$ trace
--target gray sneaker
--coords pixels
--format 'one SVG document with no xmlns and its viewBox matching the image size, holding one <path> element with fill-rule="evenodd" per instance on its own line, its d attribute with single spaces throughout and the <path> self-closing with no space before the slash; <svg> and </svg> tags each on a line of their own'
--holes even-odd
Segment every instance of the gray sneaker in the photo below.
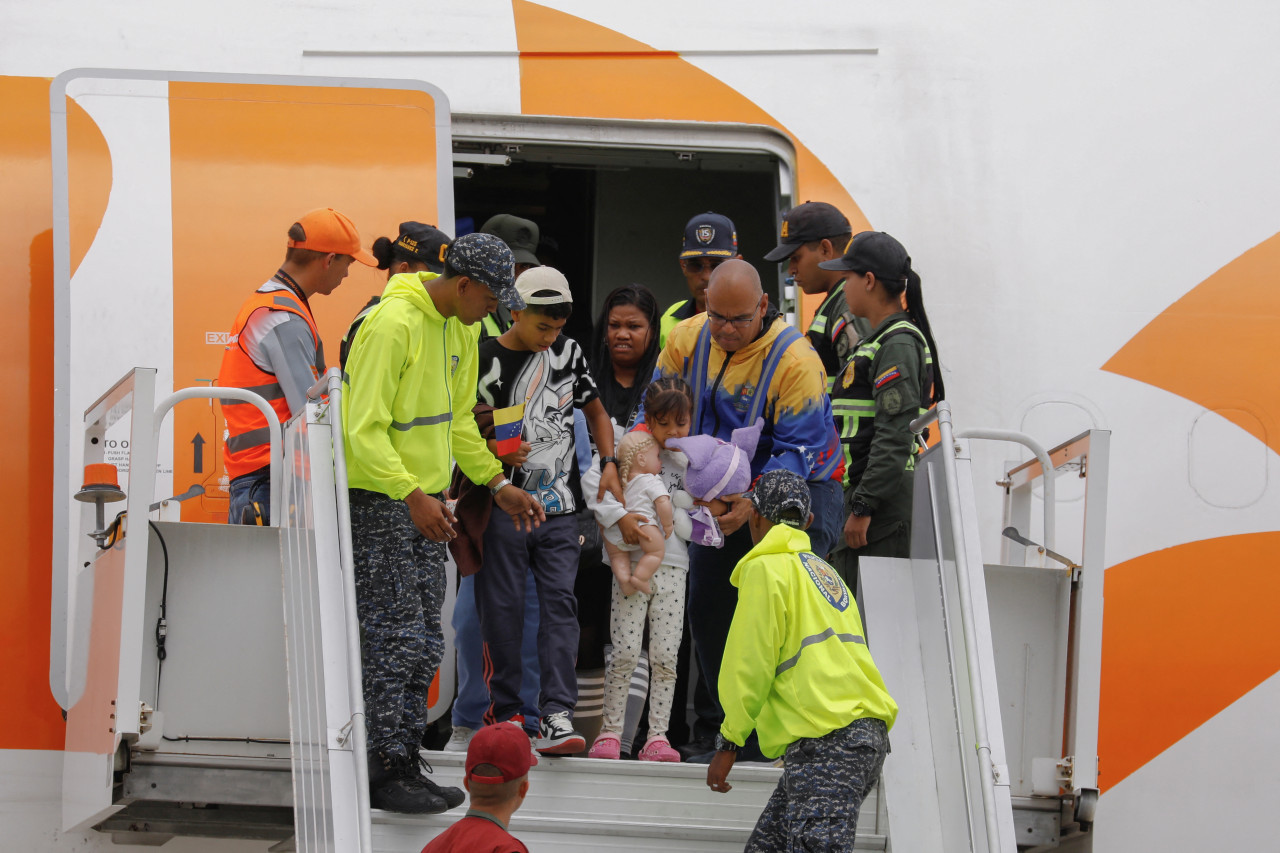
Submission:
<svg viewBox="0 0 1280 853">
<path fill-rule="evenodd" d="M 453 725 L 451 737 L 442 750 L 448 752 L 466 752 L 471 738 L 475 735 L 475 730 L 469 727 Z"/>
</svg>

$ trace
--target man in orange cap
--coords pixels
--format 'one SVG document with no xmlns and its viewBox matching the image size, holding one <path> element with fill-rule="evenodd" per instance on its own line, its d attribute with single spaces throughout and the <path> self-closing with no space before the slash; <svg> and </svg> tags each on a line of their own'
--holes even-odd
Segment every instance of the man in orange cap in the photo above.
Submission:
<svg viewBox="0 0 1280 853">
<path fill-rule="evenodd" d="M 243 304 L 232 327 L 217 380 L 218 386 L 243 388 L 260 394 L 275 411 L 282 424 L 304 408 L 306 391 L 325 370 L 323 347 L 309 303 L 310 296 L 331 294 L 345 278 L 353 260 L 376 268 L 377 260 L 363 248 L 356 228 L 349 218 L 329 207 L 310 211 L 289 228 L 285 262 L 270 280 L 257 289 Z M 266 417 L 253 405 L 235 400 L 221 400 L 226 427 L 223 462 L 231 484 L 228 522 L 253 524 L 269 522 L 269 431 Z"/>
<path fill-rule="evenodd" d="M 532 761 L 528 739 L 520 724 L 512 720 L 490 725 L 477 731 L 468 744 L 464 783 L 471 797 L 471 806 L 463 817 L 425 847 L 423 853 L 527 853 L 527 847 L 508 832 L 510 817 L 522 804 L 529 788 L 528 775 Z"/>
</svg>

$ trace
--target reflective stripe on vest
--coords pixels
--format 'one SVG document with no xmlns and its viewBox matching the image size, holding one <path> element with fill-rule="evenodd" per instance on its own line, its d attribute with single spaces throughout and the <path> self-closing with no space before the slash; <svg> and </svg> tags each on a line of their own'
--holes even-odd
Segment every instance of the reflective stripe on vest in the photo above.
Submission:
<svg viewBox="0 0 1280 853">
<path fill-rule="evenodd" d="M 832 396 L 832 408 L 839 427 L 840 440 L 844 449 L 846 468 L 845 484 L 850 486 L 854 473 L 859 477 L 865 468 L 865 456 L 870 444 L 876 409 L 871 368 L 884 340 L 895 334 L 912 333 L 921 340 L 924 351 L 921 405 L 930 385 L 933 360 L 931 351 L 923 335 L 917 327 L 908 321 L 903 320 L 894 323 L 873 339 L 859 344 L 840 378 L 849 378 L 848 384 L 840 387 L 841 396 Z M 915 454 L 908 456 L 906 470 L 914 470 Z M 863 463 L 855 469 L 855 449 Z M 922 404 L 918 410 L 921 415 L 928 410 Z"/>
<path fill-rule="evenodd" d="M 236 318 L 223 358 L 217 381 L 218 385 L 245 389 L 261 395 L 276 413 L 282 425 L 291 415 L 283 390 L 275 375 L 259 368 L 251 359 L 240 343 L 240 338 L 252 314 L 258 310 L 284 311 L 297 315 L 306 321 L 318 349 L 319 334 L 314 320 L 306 306 L 290 291 L 256 292 L 245 302 Z M 270 432 L 266 417 L 255 406 L 236 400 L 222 400 L 223 414 L 228 435 L 225 443 L 224 466 L 228 477 L 232 479 L 266 467 L 270 461 Z"/>
</svg>

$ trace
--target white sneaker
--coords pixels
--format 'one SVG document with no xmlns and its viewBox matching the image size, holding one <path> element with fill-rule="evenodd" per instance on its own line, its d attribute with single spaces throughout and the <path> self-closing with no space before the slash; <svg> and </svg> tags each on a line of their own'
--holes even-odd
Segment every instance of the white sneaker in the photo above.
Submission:
<svg viewBox="0 0 1280 853">
<path fill-rule="evenodd" d="M 535 747 L 534 742 L 531 737 L 530 741 L 531 759 L 531 767 L 535 767 L 539 765 L 538 752 Z M 522 733 L 526 732 L 520 720 L 514 719 L 510 719 L 505 722 L 520 727 Z"/>
<path fill-rule="evenodd" d="M 463 726 L 454 726 L 452 730 L 452 734 L 449 740 L 445 745 L 443 751 L 448 752 L 466 752 L 470 741 L 476 730 Z"/>
</svg>

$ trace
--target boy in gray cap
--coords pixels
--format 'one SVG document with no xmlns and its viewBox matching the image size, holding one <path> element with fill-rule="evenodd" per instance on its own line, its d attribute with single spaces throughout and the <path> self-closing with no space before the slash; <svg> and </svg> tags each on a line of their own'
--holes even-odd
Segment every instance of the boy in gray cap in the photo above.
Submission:
<svg viewBox="0 0 1280 853">
<path fill-rule="evenodd" d="M 540 230 L 535 222 L 509 214 L 499 214 L 489 218 L 480 229 L 480 233 L 496 236 L 511 250 L 514 260 L 514 278 L 518 278 L 524 271 L 541 265 L 536 253 L 540 240 Z M 511 316 L 502 306 L 482 319 L 481 340 L 496 337 L 511 327 Z"/>
<path fill-rule="evenodd" d="M 719 677 L 719 696 L 725 715 L 707 775 L 708 787 L 723 794 L 732 788 L 726 780 L 740 747 L 754 729 L 765 757 L 784 756 L 784 773 L 746 845 L 746 851 L 853 850 L 858 809 L 879 776 L 897 709 L 868 651 L 856 603 L 834 569 L 811 551 L 806 529 L 812 520 L 809 489 L 801 477 L 782 468 L 763 473 L 745 497 L 753 507 L 747 523 L 755 546 L 735 567 L 730 581 L 738 588 L 738 599 Z"/>
<path fill-rule="evenodd" d="M 445 544 L 456 535 L 455 519 L 443 501 L 453 458 L 473 482 L 489 486 L 498 507 L 510 516 L 517 528 L 533 529 L 545 518 L 541 505 L 522 489 L 511 485 L 477 429 L 472 411 L 476 391 L 478 321 L 501 302 L 517 309 L 525 306 L 513 284 L 513 256 L 501 239 L 473 233 L 457 239 L 446 252 L 443 275 L 425 271 L 392 275 L 378 305 L 369 313 L 348 357 L 342 401 L 358 611 L 361 627 L 371 803 L 376 808 L 408 813 L 437 813 L 464 801 L 460 789 L 438 787 L 419 772 L 419 748 L 427 723 L 427 691 L 442 658 L 444 646 L 440 617 L 446 589 Z"/>
</svg>

